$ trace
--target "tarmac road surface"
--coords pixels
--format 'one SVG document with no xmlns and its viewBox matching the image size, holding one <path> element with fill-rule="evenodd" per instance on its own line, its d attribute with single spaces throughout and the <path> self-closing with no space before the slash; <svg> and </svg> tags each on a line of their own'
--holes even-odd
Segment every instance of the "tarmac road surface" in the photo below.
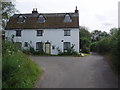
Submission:
<svg viewBox="0 0 120 90">
<path fill-rule="evenodd" d="M 118 79 L 116 75 L 114 74 L 109 65 L 106 61 L 103 56 L 93 53 L 92 52 L 89 56 L 83 57 L 76 57 L 52 56 L 30 56 L 30 58 L 34 61 L 42 68 L 44 72 L 41 77 L 38 81 L 36 85 L 37 88 L 117 88 L 118 86 Z"/>
</svg>

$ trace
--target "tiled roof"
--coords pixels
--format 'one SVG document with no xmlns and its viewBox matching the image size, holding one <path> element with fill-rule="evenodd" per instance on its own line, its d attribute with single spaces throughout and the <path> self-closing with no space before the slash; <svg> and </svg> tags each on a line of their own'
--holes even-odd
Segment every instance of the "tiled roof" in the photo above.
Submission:
<svg viewBox="0 0 120 90">
<path fill-rule="evenodd" d="M 41 13 L 43 14 L 36 13 L 33 13 L 29 14 L 16 14 L 12 16 L 9 20 L 9 21 L 6 26 L 6 30 L 17 29 L 50 29 L 65 28 L 79 28 L 79 14 L 77 13 Z M 66 14 L 69 14 L 72 20 L 72 22 L 64 22 L 64 18 Z M 39 16 L 39 15 L 43 15 L 45 19 L 45 21 L 46 22 L 42 23 L 37 22 L 37 20 Z M 18 19 L 19 15 L 21 15 L 25 17 L 25 22 L 23 23 L 18 23 Z"/>
</svg>

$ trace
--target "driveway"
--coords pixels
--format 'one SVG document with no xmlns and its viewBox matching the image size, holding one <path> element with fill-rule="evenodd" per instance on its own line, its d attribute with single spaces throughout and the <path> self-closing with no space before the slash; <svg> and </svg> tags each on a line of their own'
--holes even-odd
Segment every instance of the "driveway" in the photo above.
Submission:
<svg viewBox="0 0 120 90">
<path fill-rule="evenodd" d="M 114 73 L 112 71 L 110 67 L 106 61 L 103 57 L 97 54 L 92 53 L 91 55 L 84 57 L 70 57 L 52 56 L 30 56 L 30 58 L 34 61 L 42 68 L 44 72 L 40 79 L 37 83 L 36 86 L 38 88 L 117 88 L 118 86 L 118 80 Z"/>
</svg>

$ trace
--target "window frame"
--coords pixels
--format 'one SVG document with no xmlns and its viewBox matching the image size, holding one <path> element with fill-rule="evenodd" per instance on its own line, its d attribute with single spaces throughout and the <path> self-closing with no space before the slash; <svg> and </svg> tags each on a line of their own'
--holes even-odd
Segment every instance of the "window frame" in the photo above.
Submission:
<svg viewBox="0 0 120 90">
<path fill-rule="evenodd" d="M 18 23 L 24 23 L 25 21 L 25 17 L 23 15 L 19 15 L 17 22 Z M 21 19 L 23 20 L 20 20 Z"/>
<path fill-rule="evenodd" d="M 21 37 L 22 35 L 22 30 L 15 30 L 16 32 L 16 37 Z M 20 32 L 19 33 L 19 31 L 20 31 Z"/>
<path fill-rule="evenodd" d="M 64 30 L 64 36 L 71 36 L 71 30 Z"/>
<path fill-rule="evenodd" d="M 37 36 L 43 36 L 43 32 L 45 31 L 42 30 L 36 30 L 37 34 Z M 40 32 L 40 33 L 39 34 L 39 32 Z"/>
<path fill-rule="evenodd" d="M 45 23 L 45 21 L 46 21 L 44 16 L 43 15 L 39 15 L 38 19 L 37 20 L 38 23 Z"/>
<path fill-rule="evenodd" d="M 67 13 L 64 17 L 64 22 L 68 23 L 72 22 L 72 19 L 70 15 L 68 14 Z"/>
<path fill-rule="evenodd" d="M 71 42 L 66 42 L 62 43 L 64 44 L 63 46 L 64 52 L 69 49 L 71 48 Z M 68 44 L 69 43 L 69 45 L 65 46 L 65 43 Z M 68 48 L 68 46 L 69 46 L 69 47 Z"/>
<path fill-rule="evenodd" d="M 24 47 L 28 47 L 28 42 L 24 42 Z"/>
<path fill-rule="evenodd" d="M 43 50 L 43 46 L 43 42 L 36 42 L 36 50 L 39 51 Z M 41 47 L 42 45 L 42 48 L 39 47 Z M 38 43 L 38 47 L 37 45 Z M 41 44 L 41 45 L 40 46 L 40 44 Z"/>
</svg>

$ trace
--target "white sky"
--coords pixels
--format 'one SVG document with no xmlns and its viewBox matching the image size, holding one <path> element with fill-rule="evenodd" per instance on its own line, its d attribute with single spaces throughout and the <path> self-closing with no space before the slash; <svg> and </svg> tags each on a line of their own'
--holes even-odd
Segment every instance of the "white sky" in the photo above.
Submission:
<svg viewBox="0 0 120 90">
<path fill-rule="evenodd" d="M 118 27 L 118 1 L 120 0 L 17 0 L 15 1 L 16 7 L 20 12 L 21 13 L 31 13 L 33 8 L 35 8 L 36 7 L 39 13 L 53 13 L 70 12 L 74 12 L 76 6 L 78 7 L 79 13 L 79 25 L 81 26 L 85 26 L 89 28 L 90 30 L 90 31 L 95 30 L 97 30 L 95 29 L 109 32 L 110 28 L 117 27 Z"/>
</svg>

